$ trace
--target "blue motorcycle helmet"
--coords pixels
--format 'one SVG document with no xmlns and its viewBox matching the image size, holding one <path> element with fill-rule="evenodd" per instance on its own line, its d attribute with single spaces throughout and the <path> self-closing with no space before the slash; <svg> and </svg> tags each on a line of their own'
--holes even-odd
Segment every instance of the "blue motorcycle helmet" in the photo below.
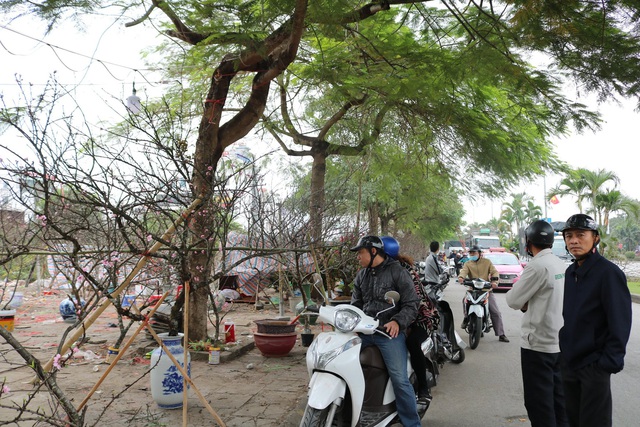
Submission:
<svg viewBox="0 0 640 427">
<path fill-rule="evenodd" d="M 384 252 L 393 259 L 397 259 L 400 253 L 400 245 L 398 241 L 394 238 L 390 236 L 380 236 L 384 246 Z"/>
</svg>

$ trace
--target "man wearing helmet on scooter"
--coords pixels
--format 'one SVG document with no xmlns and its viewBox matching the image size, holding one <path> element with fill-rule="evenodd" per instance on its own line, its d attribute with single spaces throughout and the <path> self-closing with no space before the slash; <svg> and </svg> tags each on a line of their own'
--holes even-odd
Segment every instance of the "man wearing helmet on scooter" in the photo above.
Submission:
<svg viewBox="0 0 640 427">
<path fill-rule="evenodd" d="M 563 312 L 564 325 L 559 332 L 559 340 L 561 355 L 561 369 L 565 395 L 565 405 L 571 427 L 606 427 L 612 425 L 612 400 L 609 376 L 622 370 L 632 322 L 631 298 L 625 274 L 617 266 L 600 255 L 597 249 L 600 239 L 596 222 L 590 216 L 583 214 L 574 214 L 567 220 L 562 231 L 567 250 L 575 260 L 567 269 L 565 274 Z"/>
<path fill-rule="evenodd" d="M 566 266 L 562 260 L 553 254 L 551 249 L 554 242 L 554 228 L 547 222 L 539 219 L 528 226 L 525 231 L 527 254 L 533 257 L 526 266 L 519 280 L 506 295 L 507 304 L 513 309 L 523 311 L 521 330 L 521 366 L 524 394 L 524 402 L 532 427 L 565 427 L 569 425 L 564 405 L 564 396 L 560 370 L 560 352 L 558 340 L 558 332 L 562 326 L 562 313 L 564 282 Z"/>
<path fill-rule="evenodd" d="M 366 314 L 374 317 L 380 312 L 392 306 L 383 296 L 389 291 L 397 291 L 400 295 L 400 299 L 395 308 L 382 312 L 378 318 L 391 339 L 380 334 L 360 335 L 363 347 L 374 345 L 379 348 L 386 365 L 393 386 L 399 418 L 404 427 L 417 427 L 421 425 L 418 413 L 414 391 L 407 375 L 407 351 L 405 330 L 416 319 L 419 299 L 414 289 L 410 274 L 398 262 L 385 254 L 383 241 L 377 236 L 363 236 L 350 251 L 357 252 L 357 259 L 361 267 L 356 276 L 352 293 L 351 304 L 363 310 Z"/>
<path fill-rule="evenodd" d="M 482 249 L 478 246 L 474 244 L 469 251 L 469 260 L 465 262 L 458 277 L 459 283 L 463 283 L 465 278 L 474 279 L 478 278 L 490 281 L 494 290 L 497 286 L 497 277 L 499 277 L 498 271 L 490 260 L 482 256 Z M 500 310 L 499 309 L 493 292 L 489 292 L 489 309 L 495 335 L 499 337 L 499 342 L 510 342 L 505 334 Z M 466 329 L 468 322 L 468 317 L 465 310 L 462 329 Z"/>
</svg>

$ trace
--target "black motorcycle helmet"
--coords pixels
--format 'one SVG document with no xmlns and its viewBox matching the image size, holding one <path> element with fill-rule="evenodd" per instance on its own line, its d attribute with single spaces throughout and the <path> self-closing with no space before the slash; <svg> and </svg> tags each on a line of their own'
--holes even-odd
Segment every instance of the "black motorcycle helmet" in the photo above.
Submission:
<svg viewBox="0 0 640 427">
<path fill-rule="evenodd" d="M 371 235 L 361 237 L 357 243 L 354 247 L 350 248 L 350 251 L 355 252 L 363 248 L 375 248 L 381 251 L 384 251 L 384 244 L 382 240 L 377 236 Z"/>
<path fill-rule="evenodd" d="M 593 231 L 595 237 L 593 245 L 592 251 L 583 256 L 579 257 L 575 257 L 577 261 L 583 260 L 596 250 L 595 249 L 600 241 L 599 231 L 597 227 L 597 224 L 593 218 L 585 214 L 579 213 L 581 214 L 574 214 L 568 218 L 562 231 L 563 237 L 565 237 L 565 232 L 571 230 L 582 230 Z"/>
<path fill-rule="evenodd" d="M 468 252 L 474 252 L 483 253 L 482 248 L 479 248 L 481 247 L 477 245 L 473 245 L 469 250 Z"/>
<path fill-rule="evenodd" d="M 599 236 L 599 231 L 596 224 L 595 220 L 591 217 L 585 214 L 574 214 L 568 218 L 562 231 L 564 236 L 564 232 L 571 229 L 589 230 L 594 231 Z"/>
<path fill-rule="evenodd" d="M 380 237 L 372 235 L 360 237 L 358 243 L 353 247 L 349 251 L 356 252 L 363 248 L 367 248 L 371 256 L 369 267 L 371 267 L 373 263 L 374 258 L 379 255 L 384 258 L 384 243 Z M 373 251 L 374 247 L 377 253 L 373 254 Z"/>
<path fill-rule="evenodd" d="M 554 242 L 554 231 L 552 226 L 547 222 L 543 220 L 537 220 L 532 223 L 526 228 L 525 232 L 526 242 L 534 244 L 541 247 L 548 248 L 552 247 Z"/>
</svg>

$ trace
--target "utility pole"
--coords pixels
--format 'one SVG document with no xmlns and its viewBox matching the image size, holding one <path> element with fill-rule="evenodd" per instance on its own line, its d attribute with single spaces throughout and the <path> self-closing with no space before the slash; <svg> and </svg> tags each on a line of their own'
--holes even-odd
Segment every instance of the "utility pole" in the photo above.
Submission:
<svg viewBox="0 0 640 427">
<path fill-rule="evenodd" d="M 548 215 L 547 211 L 548 203 L 546 193 L 546 175 L 547 174 L 543 175 L 543 191 L 544 209 L 544 213 L 545 219 L 548 218 L 549 218 Z"/>
</svg>

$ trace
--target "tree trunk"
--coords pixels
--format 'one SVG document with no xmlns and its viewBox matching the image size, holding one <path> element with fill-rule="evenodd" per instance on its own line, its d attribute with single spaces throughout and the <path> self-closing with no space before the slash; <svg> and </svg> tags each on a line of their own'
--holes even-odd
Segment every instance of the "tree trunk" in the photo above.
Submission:
<svg viewBox="0 0 640 427">
<path fill-rule="evenodd" d="M 368 206 L 368 213 L 369 229 L 368 234 L 374 235 L 378 235 L 379 226 L 378 205 L 374 202 Z"/>
<path fill-rule="evenodd" d="M 313 161 L 311 173 L 310 217 L 310 231 L 312 241 L 316 244 L 320 244 L 322 240 L 322 235 L 323 215 L 325 207 L 325 189 L 326 161 L 327 155 L 325 150 L 313 150 Z"/>
</svg>

